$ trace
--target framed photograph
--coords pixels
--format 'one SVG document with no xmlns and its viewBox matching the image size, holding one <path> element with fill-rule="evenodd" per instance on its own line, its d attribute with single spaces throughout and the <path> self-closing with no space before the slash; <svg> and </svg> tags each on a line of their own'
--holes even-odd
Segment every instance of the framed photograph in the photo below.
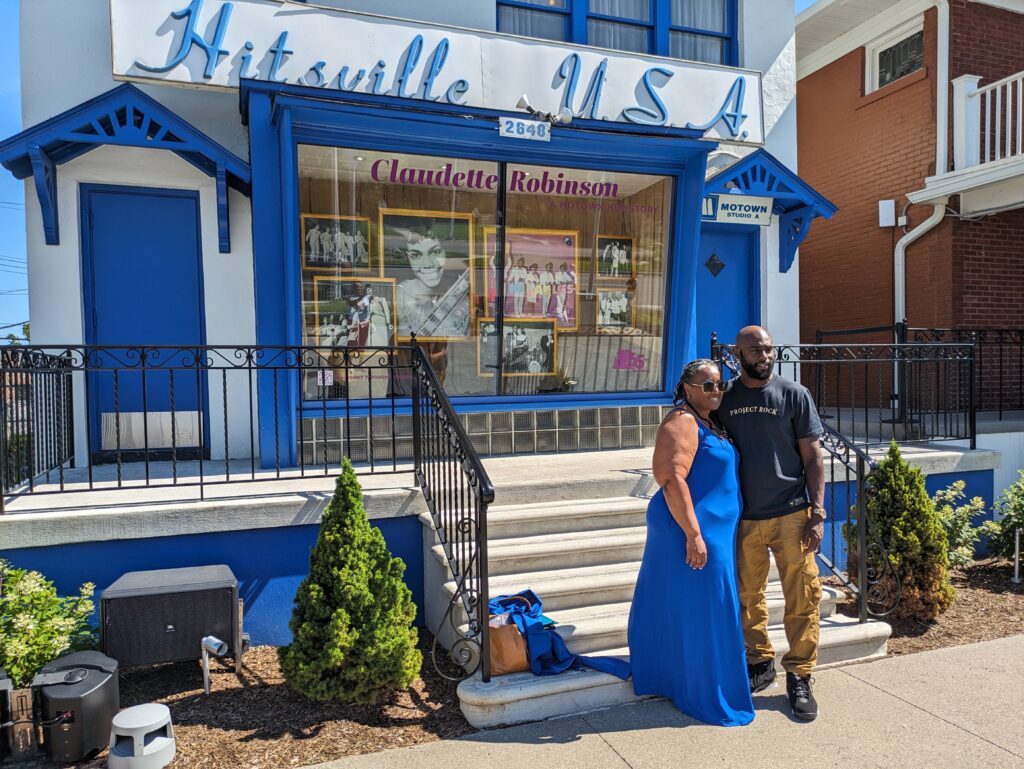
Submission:
<svg viewBox="0 0 1024 769">
<path fill-rule="evenodd" d="M 634 251 L 634 242 L 632 237 L 604 235 L 598 235 L 596 239 L 595 258 L 597 269 L 597 277 L 601 279 L 629 279 L 633 277 L 635 272 Z"/>
<path fill-rule="evenodd" d="M 517 319 L 505 318 L 503 325 L 504 341 L 502 355 L 503 376 L 543 376 L 556 374 L 557 347 L 556 319 Z M 482 376 L 493 375 L 492 362 L 497 361 L 498 341 L 496 319 L 484 317 L 477 320 L 478 374 Z"/>
<path fill-rule="evenodd" d="M 472 255 L 474 251 L 472 214 L 400 209 L 380 209 L 379 233 L 381 276 L 396 283 L 395 321 L 398 341 L 407 341 L 413 333 L 422 341 L 441 341 L 469 337 L 471 333 L 473 287 Z"/>
<path fill-rule="evenodd" d="M 504 291 L 504 317 L 509 319 L 550 318 L 554 320 L 559 331 L 571 331 L 579 328 L 578 231 L 513 228 L 505 228 Z M 493 316 L 496 310 L 498 283 L 496 279 L 497 251 L 497 228 L 484 228 L 485 271 L 487 286 L 486 314 Z"/>
<path fill-rule="evenodd" d="M 632 292 L 624 289 L 610 289 L 596 288 L 597 328 L 620 328 L 635 326 L 635 298 Z"/>
<path fill-rule="evenodd" d="M 307 303 L 304 321 L 306 338 L 316 345 L 335 348 L 356 347 L 386 347 L 394 345 L 396 289 L 394 281 L 380 278 L 354 278 L 314 275 L 313 280 L 313 299 Z"/>
<path fill-rule="evenodd" d="M 300 219 L 302 264 L 305 269 L 334 271 L 339 270 L 368 275 L 372 273 L 369 218 L 365 217 L 332 215 L 301 214 Z"/>
</svg>

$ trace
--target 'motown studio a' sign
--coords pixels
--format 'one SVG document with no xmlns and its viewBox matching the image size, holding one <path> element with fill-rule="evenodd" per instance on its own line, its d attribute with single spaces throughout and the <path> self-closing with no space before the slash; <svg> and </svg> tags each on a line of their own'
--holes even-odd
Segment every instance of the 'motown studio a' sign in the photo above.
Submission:
<svg viewBox="0 0 1024 769">
<path fill-rule="evenodd" d="M 110 0 L 113 50 L 113 73 L 116 78 L 235 88 L 242 78 L 515 112 L 520 95 L 527 94 L 536 109 L 556 114 L 563 106 L 579 118 L 701 130 L 707 138 L 737 143 L 764 144 L 761 77 L 757 72 L 446 27 L 269 0 Z"/>
</svg>

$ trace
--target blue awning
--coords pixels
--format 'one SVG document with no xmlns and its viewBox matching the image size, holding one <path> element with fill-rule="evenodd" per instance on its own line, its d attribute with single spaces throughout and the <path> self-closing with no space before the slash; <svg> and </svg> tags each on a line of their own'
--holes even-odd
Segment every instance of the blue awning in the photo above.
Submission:
<svg viewBox="0 0 1024 769">
<path fill-rule="evenodd" d="M 250 194 L 251 174 L 248 164 L 133 85 L 126 83 L 30 128 L 0 143 L 0 164 L 21 180 L 33 176 L 41 207 L 47 245 L 59 245 L 57 198 L 57 167 L 101 145 L 114 145 L 170 150 L 206 174 L 216 179 L 219 238 L 220 252 L 230 252 L 228 204 L 228 186 L 246 195 Z"/>
<path fill-rule="evenodd" d="M 805 238 L 814 219 L 818 217 L 830 219 L 838 208 L 764 149 L 759 149 L 717 173 L 706 181 L 705 194 L 744 194 L 774 198 L 773 212 L 780 218 L 780 272 L 788 272 L 795 259 L 796 251 Z"/>
</svg>

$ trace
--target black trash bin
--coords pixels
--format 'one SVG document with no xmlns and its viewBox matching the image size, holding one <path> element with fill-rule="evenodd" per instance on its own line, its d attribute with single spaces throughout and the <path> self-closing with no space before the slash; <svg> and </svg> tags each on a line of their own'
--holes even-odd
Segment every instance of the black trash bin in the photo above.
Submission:
<svg viewBox="0 0 1024 769">
<path fill-rule="evenodd" d="M 96 651 L 84 651 L 70 654 L 46 665 L 32 682 L 37 687 L 44 746 L 47 754 L 53 761 L 67 763 L 79 761 L 107 746 L 113 718 L 119 710 L 118 662 Z"/>
</svg>

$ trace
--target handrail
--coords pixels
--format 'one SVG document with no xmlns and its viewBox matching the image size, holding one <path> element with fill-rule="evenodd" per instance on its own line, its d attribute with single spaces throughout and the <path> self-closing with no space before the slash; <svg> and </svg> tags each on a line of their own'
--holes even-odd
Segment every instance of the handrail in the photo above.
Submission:
<svg viewBox="0 0 1024 769">
<path fill-rule="evenodd" d="M 412 409 L 413 415 L 415 476 L 431 516 L 438 541 L 443 549 L 455 586 L 440 627 L 436 629 L 432 654 L 435 667 L 442 676 L 449 678 L 437 665 L 437 652 L 440 635 L 450 633 L 454 640 L 449 651 L 450 657 L 470 675 L 479 668 L 483 682 L 490 681 L 489 628 L 488 620 L 489 584 L 487 541 L 487 508 L 495 499 L 493 484 L 425 352 L 413 336 L 411 343 L 413 375 Z M 467 620 L 466 630 L 462 629 L 460 607 Z"/>
</svg>

